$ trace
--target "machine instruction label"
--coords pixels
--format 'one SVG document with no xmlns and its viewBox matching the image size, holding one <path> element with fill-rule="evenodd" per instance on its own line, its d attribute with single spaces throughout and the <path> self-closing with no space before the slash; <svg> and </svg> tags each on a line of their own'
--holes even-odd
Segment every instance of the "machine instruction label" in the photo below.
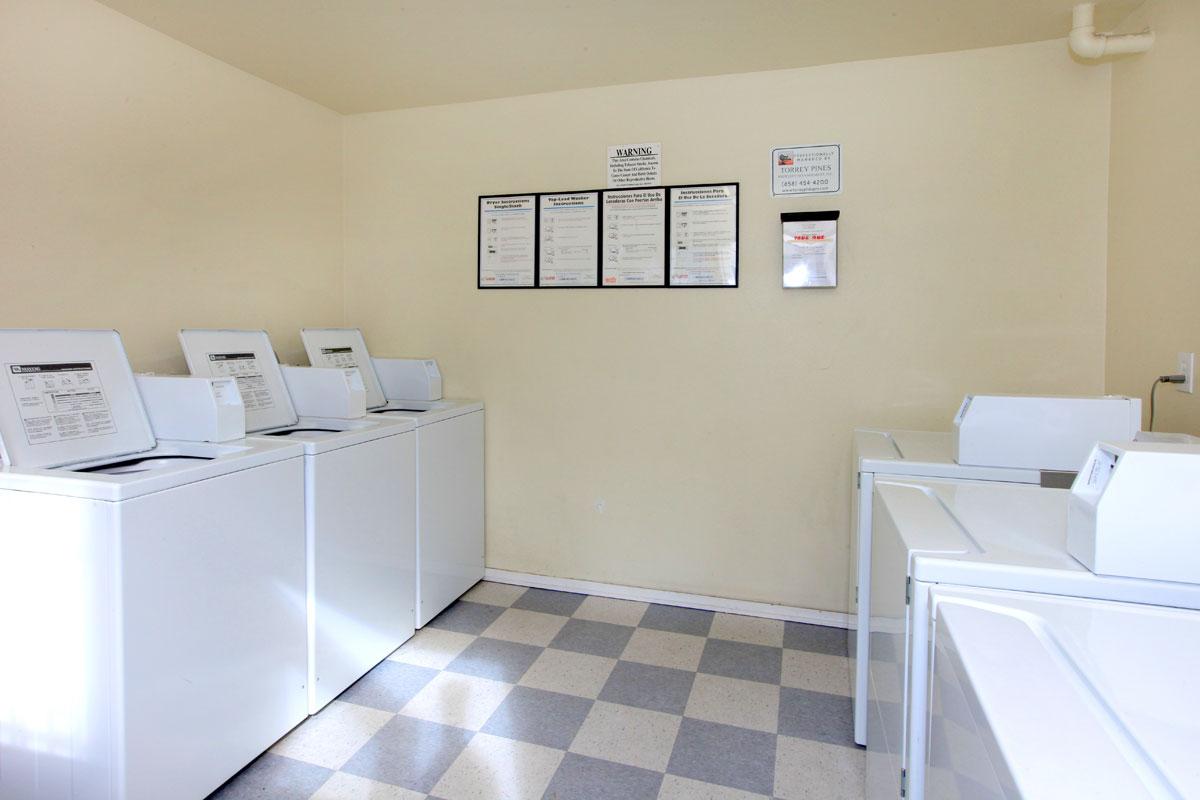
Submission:
<svg viewBox="0 0 1200 800">
<path fill-rule="evenodd" d="M 93 362 L 88 361 L 32 364 L 7 364 L 6 368 L 28 444 L 37 445 L 113 434 L 118 431 Z"/>
<path fill-rule="evenodd" d="M 324 365 L 328 367 L 349 368 L 357 368 L 357 362 L 351 347 L 321 347 L 320 351 Z"/>
<path fill-rule="evenodd" d="M 215 377 L 229 377 L 235 379 L 237 387 L 241 395 L 243 404 L 247 412 L 275 407 L 274 398 L 258 363 L 256 355 L 252 352 L 239 352 L 235 353 L 208 353 L 211 374 Z"/>
</svg>

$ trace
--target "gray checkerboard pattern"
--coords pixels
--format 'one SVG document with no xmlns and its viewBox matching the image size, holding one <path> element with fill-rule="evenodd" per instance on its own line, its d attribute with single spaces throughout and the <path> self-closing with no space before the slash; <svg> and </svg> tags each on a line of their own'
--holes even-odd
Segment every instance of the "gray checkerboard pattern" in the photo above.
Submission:
<svg viewBox="0 0 1200 800">
<path fill-rule="evenodd" d="M 322 711 L 305 722 L 213 795 L 211 800 L 509 800 L 731 800 L 863 797 L 864 756 L 853 742 L 845 632 L 825 627 L 482 582 Z"/>
</svg>

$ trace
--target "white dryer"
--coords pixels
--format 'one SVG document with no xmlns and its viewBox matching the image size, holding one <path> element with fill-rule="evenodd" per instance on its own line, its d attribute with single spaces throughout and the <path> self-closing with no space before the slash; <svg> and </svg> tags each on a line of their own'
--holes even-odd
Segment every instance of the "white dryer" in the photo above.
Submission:
<svg viewBox="0 0 1200 800">
<path fill-rule="evenodd" d="M 355 366 L 363 373 L 369 417 L 380 416 L 411 420 L 417 427 L 417 540 L 416 627 L 423 627 L 483 577 L 485 552 L 484 477 L 484 404 L 476 400 L 440 399 L 440 372 L 432 382 L 434 399 L 406 399 L 389 396 L 375 368 L 381 363 L 386 367 L 392 359 L 371 359 L 360 329 L 305 329 L 300 333 L 311 363 L 315 366 Z"/>
<path fill-rule="evenodd" d="M 305 718 L 306 708 L 302 447 L 285 441 L 242 441 L 218 444 L 155 441 L 118 333 L 112 331 L 0 330 L 0 521 L 0 799 L 9 800 L 158 800 L 168 797 L 203 798 Z"/>
<path fill-rule="evenodd" d="M 415 532 L 415 425 L 409 420 L 299 417 L 266 331 L 188 330 L 179 332 L 185 358 L 193 375 L 236 378 L 246 409 L 246 431 L 255 437 L 301 443 L 304 452 L 309 676 L 308 685 L 309 713 L 316 713 L 414 634 Z"/>
<path fill-rule="evenodd" d="M 1196 691 L 1195 665 L 1200 662 L 1200 613 L 1159 607 L 992 590 L 936 589 L 929 594 L 933 618 L 930 709 L 924 724 L 930 729 L 925 794 L 927 800 L 1033 800 L 1074 797 L 1101 800 L 1172 799 L 1200 796 L 1200 763 L 1194 750 L 1200 737 L 1200 691 Z"/>
<path fill-rule="evenodd" d="M 867 798 L 924 799 L 928 709 L 930 592 L 935 588 L 964 587 L 999 589 L 1200 610 L 1200 585 L 1094 574 L 1067 552 L 1067 519 L 1069 491 L 1018 485 L 946 480 L 875 479 L 869 631 L 870 636 Z"/>
</svg>

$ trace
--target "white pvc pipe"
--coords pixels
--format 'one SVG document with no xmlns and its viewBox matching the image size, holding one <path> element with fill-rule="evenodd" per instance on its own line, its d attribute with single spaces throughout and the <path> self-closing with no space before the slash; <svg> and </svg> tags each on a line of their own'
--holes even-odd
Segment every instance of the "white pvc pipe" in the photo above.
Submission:
<svg viewBox="0 0 1200 800">
<path fill-rule="evenodd" d="M 1094 14 L 1095 3 L 1083 3 L 1075 6 L 1073 12 L 1073 25 L 1069 37 L 1071 50 L 1083 59 L 1096 59 L 1106 56 L 1147 52 L 1154 45 L 1155 37 L 1153 32 L 1148 30 L 1142 33 L 1117 35 L 1113 34 L 1095 33 Z"/>
</svg>

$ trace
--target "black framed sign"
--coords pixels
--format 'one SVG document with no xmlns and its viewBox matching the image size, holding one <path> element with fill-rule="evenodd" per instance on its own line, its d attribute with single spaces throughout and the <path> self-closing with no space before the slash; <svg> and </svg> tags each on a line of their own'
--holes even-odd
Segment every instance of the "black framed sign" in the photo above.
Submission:
<svg viewBox="0 0 1200 800">
<path fill-rule="evenodd" d="M 478 201 L 478 239 L 477 288 L 737 288 L 739 279 L 739 183 L 715 183 L 479 196 Z"/>
</svg>

